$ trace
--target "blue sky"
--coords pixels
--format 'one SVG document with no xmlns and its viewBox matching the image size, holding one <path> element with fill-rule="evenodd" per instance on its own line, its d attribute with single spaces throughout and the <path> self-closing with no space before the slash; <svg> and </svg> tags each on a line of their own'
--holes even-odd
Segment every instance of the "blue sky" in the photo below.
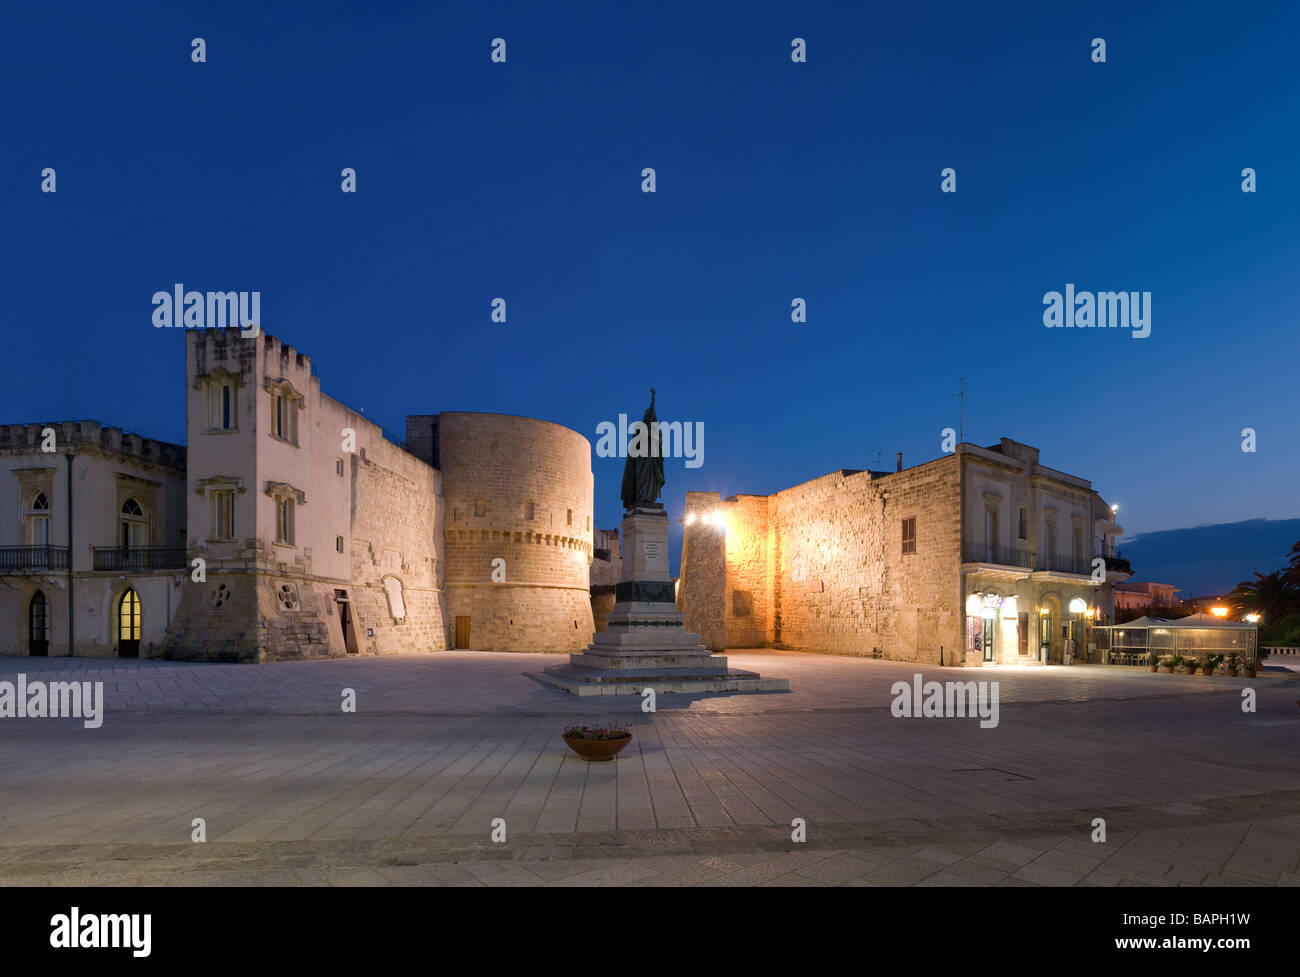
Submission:
<svg viewBox="0 0 1300 977">
<path fill-rule="evenodd" d="M 151 294 L 173 286 L 261 291 L 264 328 L 311 355 L 326 391 L 397 432 L 406 413 L 473 409 L 557 420 L 594 439 L 598 422 L 640 414 L 654 385 L 661 419 L 705 424 L 704 466 L 668 462 L 665 503 L 679 515 L 686 490 L 768 493 L 831 471 L 937 458 L 942 428 L 957 426 L 958 377 L 966 378 L 966 439 L 989 444 L 1006 435 L 1041 447 L 1043 463 L 1092 479 L 1131 534 L 1205 523 L 1300 515 L 1300 412 L 1296 408 L 1300 74 L 1294 68 L 1300 13 L 1294 5 L 1122 4 L 850 4 L 404 5 L 379 13 L 356 4 L 49 4 L 10 9 L 1 38 L 0 267 L 9 369 L 0 397 L 3 422 L 89 416 L 166 440 L 184 440 L 183 333 L 151 327 Z M 1152 334 L 1044 329 L 1042 295 L 1070 282 L 1082 289 L 1151 291 Z M 621 461 L 595 459 L 597 524 L 618 525 Z M 957 169 L 957 194 L 940 193 L 940 169 Z M 357 169 L 358 193 L 340 193 L 341 168 Z M 489 322 L 491 299 L 507 299 L 508 323 Z M 791 38 L 807 39 L 808 63 L 790 62 Z M 790 322 L 792 298 L 808 300 L 808 323 Z M 40 193 L 40 171 L 57 169 L 57 194 Z M 506 38 L 508 62 L 490 62 L 491 38 Z M 1241 428 L 1257 429 L 1258 452 L 1241 452 Z M 1257 170 L 1259 192 L 1242 194 L 1240 171 Z M 641 193 L 641 169 L 657 169 L 657 193 Z M 194 36 L 207 40 L 207 64 L 189 60 Z M 1090 61 L 1095 36 L 1107 40 L 1107 64 Z"/>
</svg>

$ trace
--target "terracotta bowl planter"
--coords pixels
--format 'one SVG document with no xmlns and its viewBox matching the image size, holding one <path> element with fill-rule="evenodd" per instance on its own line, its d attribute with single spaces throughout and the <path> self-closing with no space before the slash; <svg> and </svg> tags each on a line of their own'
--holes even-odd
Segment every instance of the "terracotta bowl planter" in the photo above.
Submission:
<svg viewBox="0 0 1300 977">
<path fill-rule="evenodd" d="M 1248 678 L 1252 678 L 1256 677 L 1256 669 L 1252 668 L 1245 668 L 1244 671 L 1244 676 Z"/>
<path fill-rule="evenodd" d="M 1237 677 L 1238 673 L 1238 669 L 1230 668 L 1227 673 L 1231 677 Z"/>
<path fill-rule="evenodd" d="M 632 738 L 630 734 L 621 738 L 595 740 L 578 738 L 563 734 L 563 739 L 570 748 L 582 758 L 589 762 L 601 762 L 613 760 L 616 755 L 631 742 Z"/>
<path fill-rule="evenodd" d="M 1195 666 L 1185 665 L 1181 666 L 1183 673 L 1189 675 L 1194 674 L 1195 670 Z"/>
<path fill-rule="evenodd" d="M 1148 668 L 1149 672 L 1156 673 L 1158 670 L 1159 666 L 1155 665 L 1149 665 Z"/>
<path fill-rule="evenodd" d="M 1166 666 L 1161 666 L 1166 673 L 1173 673 L 1175 667 L 1170 665 L 1164 665 Z"/>
</svg>

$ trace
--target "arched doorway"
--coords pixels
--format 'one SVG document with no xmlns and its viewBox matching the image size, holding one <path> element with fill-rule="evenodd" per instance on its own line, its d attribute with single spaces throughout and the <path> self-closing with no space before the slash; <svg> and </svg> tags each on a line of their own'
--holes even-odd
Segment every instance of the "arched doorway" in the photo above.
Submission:
<svg viewBox="0 0 1300 977">
<path fill-rule="evenodd" d="M 38 590 L 31 599 L 29 606 L 29 643 L 28 648 L 30 656 L 48 656 L 49 650 L 50 622 L 50 610 L 49 603 L 43 592 Z"/>
<path fill-rule="evenodd" d="M 139 658 L 141 624 L 141 606 L 138 594 L 133 588 L 128 588 L 119 599 L 117 618 L 117 636 L 119 657 Z"/>
</svg>

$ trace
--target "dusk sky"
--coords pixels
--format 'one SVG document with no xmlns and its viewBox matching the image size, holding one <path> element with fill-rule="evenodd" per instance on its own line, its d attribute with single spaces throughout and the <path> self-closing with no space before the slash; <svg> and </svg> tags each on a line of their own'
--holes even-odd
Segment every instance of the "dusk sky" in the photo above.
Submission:
<svg viewBox="0 0 1300 977">
<path fill-rule="evenodd" d="M 704 424 L 703 466 L 668 460 L 664 503 L 679 518 L 687 490 L 770 493 L 839 468 L 894 467 L 939 457 L 942 428 L 958 426 L 958 384 L 965 377 L 965 440 L 990 445 L 1005 435 L 1041 448 L 1043 464 L 1091 479 L 1130 534 L 1242 519 L 1300 516 L 1300 411 L 1295 407 L 1300 287 L 1300 139 L 1297 135 L 1299 7 L 1287 4 L 861 4 L 421 5 L 384 13 L 357 4 L 216 3 L 185 13 L 165 4 L 10 5 L 0 31 L 1 240 L 8 373 L 0 397 L 0 423 L 91 418 L 164 440 L 184 441 L 184 331 L 153 328 L 151 295 L 174 288 L 260 291 L 264 329 L 311 356 L 324 391 L 399 434 L 406 414 L 465 409 L 553 419 L 595 440 L 599 422 L 640 416 L 655 386 L 660 419 Z M 1151 333 L 1043 328 L 1043 296 L 1070 283 L 1080 290 L 1151 292 Z M 593 459 L 597 525 L 617 526 L 622 459 Z M 340 192 L 342 168 L 356 168 L 357 193 Z M 806 38 L 808 63 L 791 62 L 792 38 Z M 507 300 L 508 322 L 489 321 L 493 298 Z M 956 169 L 957 193 L 940 192 L 942 168 Z M 207 41 L 207 63 L 191 62 L 191 38 Z M 41 193 L 43 168 L 57 170 L 57 193 Z M 793 298 L 807 299 L 807 323 L 791 322 Z M 489 60 L 494 37 L 506 39 L 507 63 Z M 1242 193 L 1243 168 L 1257 171 L 1258 193 Z M 1091 61 L 1092 38 L 1106 39 L 1106 64 Z M 1258 452 L 1241 451 L 1244 427 L 1257 430 Z M 656 169 L 656 193 L 641 192 L 643 167 Z"/>
</svg>

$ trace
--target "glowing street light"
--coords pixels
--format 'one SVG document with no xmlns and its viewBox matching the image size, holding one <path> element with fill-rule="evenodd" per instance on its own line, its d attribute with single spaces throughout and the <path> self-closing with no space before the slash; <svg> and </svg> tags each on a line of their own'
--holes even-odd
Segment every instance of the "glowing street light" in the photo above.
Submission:
<svg viewBox="0 0 1300 977">
<path fill-rule="evenodd" d="M 1228 608 L 1224 606 L 1214 606 L 1209 609 L 1211 614 L 1219 618 L 1225 618 L 1229 612 Z"/>
<path fill-rule="evenodd" d="M 1256 624 L 1260 621 L 1260 615 L 1257 613 L 1250 613 L 1245 616 L 1245 621 L 1249 623 Z"/>
</svg>

